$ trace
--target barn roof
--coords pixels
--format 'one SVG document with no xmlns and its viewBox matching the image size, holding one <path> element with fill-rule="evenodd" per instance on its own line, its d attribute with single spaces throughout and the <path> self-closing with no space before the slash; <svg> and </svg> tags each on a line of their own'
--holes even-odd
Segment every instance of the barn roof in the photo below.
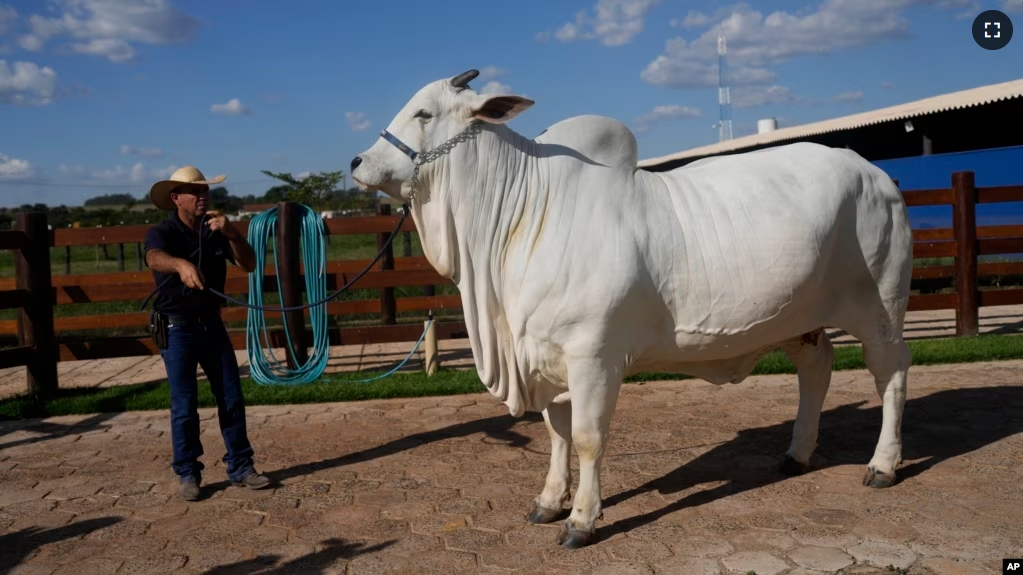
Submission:
<svg viewBox="0 0 1023 575">
<path fill-rule="evenodd" d="M 936 96 L 867 112 L 745 136 L 660 157 L 639 161 L 639 167 L 644 168 L 682 159 L 705 157 L 760 146 L 773 144 L 831 132 L 843 131 L 886 122 L 906 119 L 956 109 L 982 105 L 1003 100 L 1023 97 L 1023 79 L 1019 79 Z"/>
</svg>

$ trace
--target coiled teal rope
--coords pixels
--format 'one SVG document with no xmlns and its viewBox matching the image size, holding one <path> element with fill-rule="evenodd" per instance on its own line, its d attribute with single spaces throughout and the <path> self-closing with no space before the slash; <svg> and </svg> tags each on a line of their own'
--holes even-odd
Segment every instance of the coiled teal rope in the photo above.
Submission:
<svg viewBox="0 0 1023 575">
<path fill-rule="evenodd" d="M 297 385 L 310 383 L 321 378 L 328 364 L 330 348 L 326 307 L 328 298 L 327 289 L 325 227 L 322 218 L 307 206 L 299 204 L 302 210 L 300 244 L 300 254 L 303 264 L 308 307 L 313 330 L 313 350 L 304 363 L 293 370 L 277 359 L 271 351 L 269 360 L 263 352 L 263 342 L 267 342 L 266 349 L 271 350 L 265 316 L 266 307 L 263 302 L 263 273 L 266 263 L 267 243 L 272 243 L 274 267 L 278 267 L 276 234 L 277 208 L 273 207 L 252 217 L 248 230 L 248 239 L 255 252 L 256 272 L 249 275 L 248 313 L 246 347 L 251 376 L 257 383 L 265 385 Z M 353 380 L 345 378 L 346 383 L 367 383 L 388 377 L 397 371 L 410 360 L 424 339 L 433 317 L 431 312 L 423 333 L 407 356 L 393 368 L 381 374 L 365 379 Z M 286 329 L 287 352 L 295 359 L 290 335 Z M 280 275 L 276 275 L 278 292 L 281 293 Z"/>
<path fill-rule="evenodd" d="M 308 302 L 325 302 L 309 308 L 313 332 L 312 352 L 304 363 L 293 370 L 277 359 L 271 350 L 267 359 L 259 335 L 269 344 L 269 335 L 263 310 L 250 307 L 248 313 L 246 348 L 252 377 L 257 383 L 294 385 L 310 383 L 320 378 L 327 367 L 330 346 L 325 298 L 327 294 L 325 227 L 322 218 L 306 205 L 300 205 L 302 210 L 300 244 L 300 253 L 304 268 L 305 290 Z M 256 257 L 256 272 L 249 275 L 249 288 L 248 301 L 250 306 L 263 307 L 263 272 L 266 262 L 267 242 L 273 244 L 273 262 L 276 270 L 278 265 L 276 234 L 277 208 L 273 207 L 254 216 L 250 222 L 248 230 L 248 240 L 254 249 Z M 292 354 L 293 344 L 286 329 L 287 353 Z M 281 289 L 281 281 L 278 273 L 277 280 L 278 294 Z"/>
</svg>

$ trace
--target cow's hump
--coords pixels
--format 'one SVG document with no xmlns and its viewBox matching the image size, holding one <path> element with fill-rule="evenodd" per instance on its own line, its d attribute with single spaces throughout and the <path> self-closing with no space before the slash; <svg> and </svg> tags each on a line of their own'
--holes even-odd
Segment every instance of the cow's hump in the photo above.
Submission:
<svg viewBox="0 0 1023 575">
<path fill-rule="evenodd" d="M 582 115 L 566 119 L 554 124 L 534 139 L 541 144 L 558 144 L 576 150 L 591 160 L 610 167 L 621 167 L 635 170 L 638 160 L 638 144 L 632 131 L 623 123 L 612 118 L 596 115 Z"/>
</svg>

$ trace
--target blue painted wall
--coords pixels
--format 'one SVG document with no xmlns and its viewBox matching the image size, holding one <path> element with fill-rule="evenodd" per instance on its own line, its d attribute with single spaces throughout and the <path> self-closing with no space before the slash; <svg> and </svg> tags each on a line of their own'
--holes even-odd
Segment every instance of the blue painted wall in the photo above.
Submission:
<svg viewBox="0 0 1023 575">
<path fill-rule="evenodd" d="M 904 190 L 944 188 L 951 188 L 951 174 L 957 171 L 973 171 L 977 187 L 1013 185 L 1023 185 L 1023 146 L 984 150 L 877 161 L 872 162 L 885 171 L 893 178 L 899 180 L 899 187 Z M 981 204 L 976 207 L 978 225 L 1004 225 L 1023 224 L 1023 201 L 997 204 Z M 951 227 L 951 206 L 926 206 L 910 208 L 910 218 L 914 228 L 931 227 Z"/>
</svg>

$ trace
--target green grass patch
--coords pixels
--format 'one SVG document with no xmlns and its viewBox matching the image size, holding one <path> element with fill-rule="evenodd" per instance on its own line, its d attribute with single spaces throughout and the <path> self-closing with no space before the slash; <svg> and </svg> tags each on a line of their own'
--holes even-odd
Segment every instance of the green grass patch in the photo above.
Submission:
<svg viewBox="0 0 1023 575">
<path fill-rule="evenodd" d="M 294 386 L 278 385 L 260 385 L 246 377 L 242 382 L 247 406 L 335 402 L 480 393 L 486 391 L 474 369 L 457 370 L 443 369 L 430 378 L 421 372 L 401 372 L 384 379 L 368 383 L 357 382 L 370 377 L 375 373 L 339 373 L 327 375 L 315 383 Z M 56 398 L 43 402 L 24 396 L 0 400 L 0 420 L 124 411 L 170 409 L 168 383 L 164 382 L 119 386 L 102 389 L 62 389 Z M 914 366 L 1023 359 L 1023 335 L 983 335 L 969 338 L 954 338 L 911 341 Z M 795 367 L 781 352 L 777 351 L 765 357 L 754 370 L 754 375 L 781 374 L 795 374 Z M 834 370 L 839 371 L 865 368 L 859 345 L 838 346 L 835 351 Z M 626 378 L 628 383 L 650 381 L 692 379 L 689 375 L 668 373 L 644 373 Z M 200 383 L 200 407 L 215 407 L 215 402 L 207 384 Z"/>
</svg>

